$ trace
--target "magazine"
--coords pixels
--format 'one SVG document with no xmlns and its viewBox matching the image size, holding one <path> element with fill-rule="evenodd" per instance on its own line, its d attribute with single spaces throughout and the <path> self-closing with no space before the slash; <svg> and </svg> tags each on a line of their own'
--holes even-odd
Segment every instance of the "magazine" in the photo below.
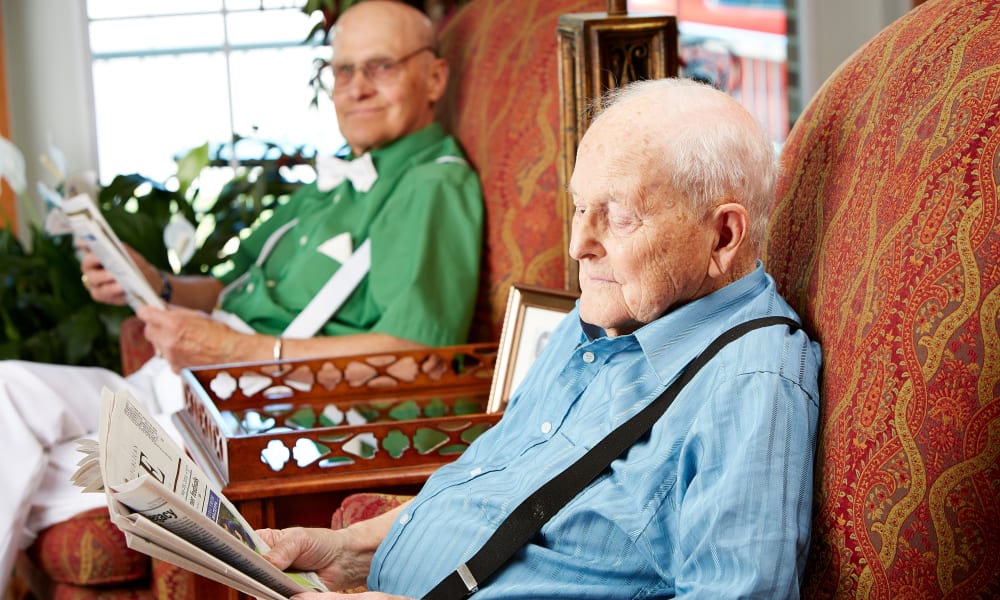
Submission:
<svg viewBox="0 0 1000 600">
<path fill-rule="evenodd" d="M 61 208 L 66 214 L 75 239 L 85 244 L 101 262 L 125 291 L 128 303 L 134 311 L 142 304 L 164 307 L 164 302 L 152 288 L 120 239 L 107 222 L 89 195 L 79 194 L 61 202 Z"/>
<path fill-rule="evenodd" d="M 305 591 L 327 591 L 314 573 L 282 572 L 262 557 L 268 547 L 230 501 L 212 485 L 204 473 L 127 391 L 112 392 L 105 388 L 101 398 L 101 417 L 98 440 L 79 440 L 79 450 L 85 454 L 72 478 L 75 484 L 90 492 L 102 491 L 107 495 L 111 520 L 125 535 L 129 547 L 219 582 L 256 597 L 280 600 Z"/>
</svg>

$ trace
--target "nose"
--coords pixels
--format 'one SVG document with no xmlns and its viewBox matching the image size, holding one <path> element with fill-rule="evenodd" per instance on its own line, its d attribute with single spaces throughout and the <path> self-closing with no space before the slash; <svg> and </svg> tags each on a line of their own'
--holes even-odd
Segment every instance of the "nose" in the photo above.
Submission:
<svg viewBox="0 0 1000 600">
<path fill-rule="evenodd" d="M 571 236 L 569 244 L 569 255 L 575 260 L 580 261 L 586 258 L 593 258 L 603 255 L 603 247 L 600 242 L 597 229 L 597 225 L 593 211 L 582 211 L 578 210 L 573 214 Z"/>
<path fill-rule="evenodd" d="M 355 69 L 349 81 L 343 82 L 334 86 L 333 91 L 333 95 L 344 95 L 353 99 L 364 98 L 374 93 L 374 85 L 369 77 L 364 73 L 363 69 Z"/>
</svg>

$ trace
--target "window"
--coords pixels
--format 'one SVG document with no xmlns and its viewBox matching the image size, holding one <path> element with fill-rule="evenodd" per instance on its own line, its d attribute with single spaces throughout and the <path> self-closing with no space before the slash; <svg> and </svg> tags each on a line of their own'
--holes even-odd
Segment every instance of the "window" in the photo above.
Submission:
<svg viewBox="0 0 1000 600">
<path fill-rule="evenodd" d="M 676 15 L 681 36 L 680 56 L 684 75 L 709 81 L 739 100 L 768 130 L 776 143 L 783 143 L 789 128 L 786 19 L 784 0 L 628 0 L 630 12 L 652 11 Z"/>
<path fill-rule="evenodd" d="M 343 144 L 331 103 L 320 98 L 318 108 L 309 106 L 314 94 L 309 84 L 315 58 L 329 58 L 329 48 L 316 43 L 303 43 L 315 23 L 302 10 L 302 0 L 87 0 L 93 72 L 93 89 L 101 183 L 109 182 L 116 174 L 137 173 L 163 181 L 176 172 L 175 157 L 208 141 L 224 157 L 231 157 L 233 136 L 270 140 L 290 149 L 303 146 L 331 153 Z"/>
</svg>

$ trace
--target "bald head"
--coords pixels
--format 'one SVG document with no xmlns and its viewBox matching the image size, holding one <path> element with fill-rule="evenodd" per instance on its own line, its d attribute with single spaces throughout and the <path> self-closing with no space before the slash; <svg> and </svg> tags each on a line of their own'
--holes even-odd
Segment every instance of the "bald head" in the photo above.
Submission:
<svg viewBox="0 0 1000 600">
<path fill-rule="evenodd" d="M 425 15 L 409 5 L 389 0 L 368 0 L 353 6 L 341 15 L 334 31 L 332 64 L 335 75 L 333 98 L 340 130 L 356 155 L 388 145 L 431 124 L 434 120 L 434 106 L 443 94 L 447 85 L 448 69 L 445 61 L 437 57 L 433 26 Z"/>
<path fill-rule="evenodd" d="M 339 17 L 333 31 L 334 41 L 340 31 L 361 27 L 375 26 L 391 31 L 400 37 L 400 42 L 410 47 L 436 46 L 433 24 L 427 15 L 407 4 L 393 0 L 366 0 L 350 7 Z"/>
</svg>

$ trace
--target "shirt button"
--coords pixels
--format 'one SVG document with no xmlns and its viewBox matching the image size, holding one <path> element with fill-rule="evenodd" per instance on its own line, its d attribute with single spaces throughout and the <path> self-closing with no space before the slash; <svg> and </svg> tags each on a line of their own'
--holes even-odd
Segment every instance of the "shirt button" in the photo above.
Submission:
<svg viewBox="0 0 1000 600">
<path fill-rule="evenodd" d="M 587 351 L 583 353 L 582 358 L 585 363 L 593 363 L 595 359 L 595 355 L 592 351 Z"/>
<path fill-rule="evenodd" d="M 551 431 L 552 427 L 551 423 L 549 422 L 544 422 L 541 426 L 541 431 L 543 434 L 547 434 Z"/>
<path fill-rule="evenodd" d="M 482 469 L 478 467 L 476 467 L 469 472 L 470 477 L 474 477 L 482 473 Z"/>
<path fill-rule="evenodd" d="M 248 283 L 245 288 L 247 293 L 252 293 L 256 286 L 252 283 Z"/>
<path fill-rule="evenodd" d="M 307 244 L 308 240 L 308 236 L 304 235 L 302 237 L 301 235 L 299 242 L 300 246 L 304 246 Z"/>
<path fill-rule="evenodd" d="M 400 516 L 399 521 L 400 525 L 405 525 L 410 519 L 409 513 L 405 513 Z"/>
<path fill-rule="evenodd" d="M 276 281 L 272 279 L 268 279 L 266 282 L 266 286 L 269 288 L 273 288 L 275 287 L 277 282 Z"/>
</svg>

